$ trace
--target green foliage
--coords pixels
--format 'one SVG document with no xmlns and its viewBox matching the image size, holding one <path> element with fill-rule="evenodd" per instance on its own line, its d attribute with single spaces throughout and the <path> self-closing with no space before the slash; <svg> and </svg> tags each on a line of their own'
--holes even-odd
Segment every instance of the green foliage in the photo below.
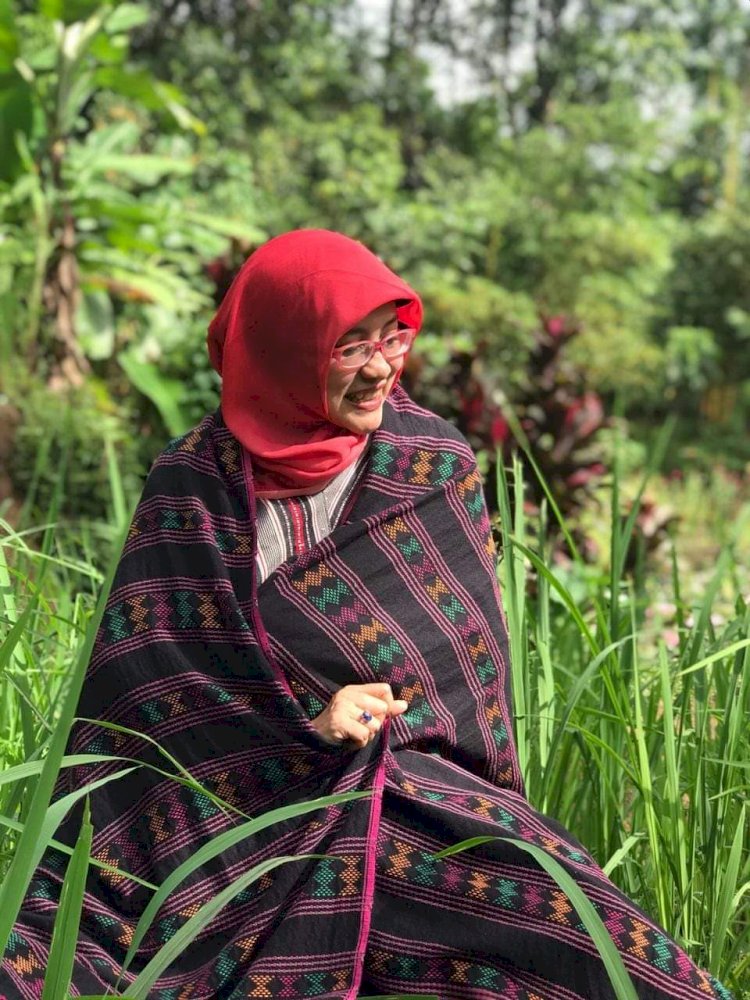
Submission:
<svg viewBox="0 0 750 1000">
<path fill-rule="evenodd" d="M 727 209 L 709 213 L 689 230 L 676 249 L 674 267 L 669 283 L 673 313 L 681 326 L 698 327 L 711 332 L 716 346 L 708 348 L 726 381 L 735 382 L 750 379 L 750 291 L 747 280 L 747 262 L 750 257 L 750 224 L 745 209 Z M 707 346 L 705 339 L 702 353 L 705 358 Z"/>
<path fill-rule="evenodd" d="M 648 2 L 591 4 L 573 16 L 573 1 L 505 6 L 471 5 L 463 28 L 452 22 L 446 2 L 396 4 L 381 40 L 358 25 L 358 5 L 346 0 L 245 4 L 198 0 L 187 19 L 172 5 L 51 0 L 43 5 L 3 0 L 0 9 L 0 100 L 13 136 L 0 180 L 0 359 L 21 354 L 41 378 L 79 380 L 94 372 L 106 381 L 115 404 L 129 388 L 142 414 L 160 417 L 165 436 L 215 404 L 216 380 L 198 359 L 215 292 L 204 268 L 211 259 L 238 261 L 267 235 L 296 226 L 338 227 L 364 240 L 423 291 L 428 309 L 421 363 L 439 376 L 440 337 L 491 345 L 491 378 L 511 400 L 523 376 L 533 312 L 566 315 L 583 329 L 571 354 L 592 389 L 619 395 L 633 414 L 659 413 L 665 397 L 702 433 L 695 395 L 747 379 L 746 185 L 741 154 L 747 130 L 746 26 L 729 1 L 657 13 Z M 430 42 L 435 63 L 468 53 L 483 88 L 461 101 L 441 102 L 420 43 Z M 537 34 L 521 59 L 520 11 Z M 717 422 L 727 429 L 729 408 Z"/>
<path fill-rule="evenodd" d="M 747 733 L 742 721 L 750 707 L 750 614 L 745 600 L 734 590 L 734 616 L 717 632 L 711 609 L 732 565 L 729 544 L 701 597 L 688 604 L 675 566 L 672 586 L 680 638 L 670 653 L 662 640 L 648 635 L 644 579 L 626 580 L 622 570 L 644 483 L 625 523 L 618 526 L 619 474 L 614 471 L 609 574 L 588 572 L 571 543 L 572 564 L 555 568 L 547 562 L 544 520 L 532 550 L 521 502 L 516 494 L 514 516 L 507 482 L 501 490 L 504 557 L 501 570 L 511 642 L 519 748 L 530 799 L 541 809 L 562 817 L 628 894 L 639 897 L 671 933 L 692 943 L 694 956 L 713 970 L 735 968 L 738 984 L 747 960 L 747 924 L 739 915 L 747 883 L 739 871 L 737 838 L 746 843 Z M 734 935 L 726 933 L 727 906 L 738 917 Z M 579 797 L 574 772 L 586 786 L 586 796 Z M 516 492 L 522 488 L 516 462 L 513 481 Z M 532 590 L 528 588 L 529 563 L 536 577 Z M 596 802 L 597 818 L 592 822 L 592 802 Z"/>
<path fill-rule="evenodd" d="M 180 89 L 129 63 L 129 34 L 149 19 L 149 9 L 142 4 L 104 5 L 49 3 L 36 14 L 22 16 L 4 26 L 6 63 L 13 57 L 33 103 L 33 127 L 17 134 L 15 168 L 0 196 L 3 211 L 0 238 L 0 308 L 9 320 L 2 339 L 2 356 L 18 355 L 41 377 L 77 385 L 95 364 L 106 361 L 127 344 L 133 373 L 150 333 L 143 308 L 152 303 L 169 312 L 173 329 L 210 307 L 209 287 L 202 272 L 202 262 L 226 251 L 232 240 L 257 240 L 264 235 L 243 211 L 226 218 L 210 200 L 199 198 L 194 181 L 196 162 L 190 142 L 179 133 L 200 135 L 205 129 L 187 109 Z M 156 393 L 152 386 L 169 384 L 168 372 L 133 378 L 133 388 L 152 387 L 146 393 L 165 418 L 167 432 L 186 429 L 179 414 L 182 398 L 172 398 L 164 408 L 165 390 Z M 11 99 L 16 82 L 0 75 L 0 100 Z M 103 372 L 105 378 L 118 369 L 108 366 Z"/>
<path fill-rule="evenodd" d="M 134 414 L 121 406 L 116 406 L 104 382 L 91 380 L 78 389 L 52 393 L 36 380 L 18 377 L 10 399 L 21 413 L 21 422 L 17 432 L 9 471 L 15 484 L 24 498 L 27 513 L 46 511 L 57 490 L 64 489 L 65 499 L 60 512 L 64 516 L 97 518 L 108 509 L 111 499 L 111 481 L 107 455 L 110 448 L 116 453 L 127 493 L 132 496 L 138 490 L 150 464 L 152 454 L 131 430 Z"/>
</svg>

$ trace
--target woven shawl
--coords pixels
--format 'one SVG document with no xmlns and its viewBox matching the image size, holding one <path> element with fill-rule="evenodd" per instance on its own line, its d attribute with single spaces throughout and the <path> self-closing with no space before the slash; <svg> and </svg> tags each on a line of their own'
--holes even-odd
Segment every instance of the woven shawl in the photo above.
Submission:
<svg viewBox="0 0 750 1000">
<path fill-rule="evenodd" d="M 729 996 L 611 884 L 584 849 L 552 821 L 537 814 L 525 800 L 512 735 L 506 632 L 497 587 L 489 521 L 473 454 L 454 427 L 416 406 L 400 388 L 386 403 L 383 424 L 373 437 L 367 472 L 335 531 L 306 553 L 283 564 L 259 587 L 255 583 L 252 471 L 218 411 L 168 447 L 153 466 L 132 524 L 88 671 L 79 716 L 109 720 L 155 739 L 215 795 L 250 815 L 335 792 L 370 790 L 371 796 L 270 827 L 204 866 L 169 897 L 133 962 L 136 971 L 210 898 L 264 858 L 309 852 L 327 857 L 277 867 L 236 897 L 165 973 L 150 995 L 161 1000 L 262 997 L 355 1000 L 362 990 L 484 1000 L 588 1000 L 613 996 L 596 950 L 567 899 L 529 856 L 506 841 L 519 838 L 552 854 L 584 887 L 621 950 L 643 998 Z M 92 795 L 95 858 L 157 884 L 205 842 L 240 821 L 210 797 L 142 768 Z M 96 994 L 113 982 L 150 891 L 124 876 L 92 868 L 74 975 L 76 991 Z M 35 877 L 0 976 L 0 996 L 38 998 L 65 860 L 53 851 Z M 310 723 L 340 685 L 385 679 L 411 707 L 363 751 L 323 744 Z M 142 739 L 79 722 L 72 749 L 165 763 Z M 468 837 L 487 834 L 501 839 L 439 862 L 433 852 Z M 108 764 L 76 770 L 73 784 L 107 774 Z M 73 841 L 78 817 L 58 835 Z"/>
</svg>

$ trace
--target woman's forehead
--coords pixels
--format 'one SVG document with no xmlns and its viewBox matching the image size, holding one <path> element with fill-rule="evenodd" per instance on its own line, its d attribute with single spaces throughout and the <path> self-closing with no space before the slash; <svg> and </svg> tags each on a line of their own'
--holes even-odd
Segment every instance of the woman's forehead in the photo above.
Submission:
<svg viewBox="0 0 750 1000">
<path fill-rule="evenodd" d="M 397 319 L 396 306 L 395 302 L 390 302 L 382 305 L 373 310 L 346 331 L 345 336 L 352 333 L 369 334 L 374 328 Z"/>
</svg>

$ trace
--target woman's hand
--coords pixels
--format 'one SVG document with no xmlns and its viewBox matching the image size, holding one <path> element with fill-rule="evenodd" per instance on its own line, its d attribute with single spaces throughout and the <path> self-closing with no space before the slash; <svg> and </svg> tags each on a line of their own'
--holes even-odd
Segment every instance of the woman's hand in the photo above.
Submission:
<svg viewBox="0 0 750 1000">
<path fill-rule="evenodd" d="M 390 687 L 387 683 L 371 683 L 345 686 L 336 692 L 325 709 L 311 723 L 324 741 L 334 744 L 347 742 L 358 748 L 365 747 L 380 729 L 386 718 L 401 715 L 408 709 L 408 702 L 394 698 Z M 363 712 L 368 713 L 372 718 L 365 723 L 362 718 Z"/>
</svg>

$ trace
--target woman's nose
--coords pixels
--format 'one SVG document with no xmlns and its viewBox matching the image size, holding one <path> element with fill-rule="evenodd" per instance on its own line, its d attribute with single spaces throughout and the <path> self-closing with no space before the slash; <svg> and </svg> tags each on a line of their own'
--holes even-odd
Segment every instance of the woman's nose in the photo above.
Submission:
<svg viewBox="0 0 750 1000">
<path fill-rule="evenodd" d="M 391 365 L 384 356 L 381 350 L 376 350 L 368 362 L 362 369 L 362 375 L 367 378 L 374 379 L 378 379 L 388 377 L 391 371 Z"/>
</svg>

